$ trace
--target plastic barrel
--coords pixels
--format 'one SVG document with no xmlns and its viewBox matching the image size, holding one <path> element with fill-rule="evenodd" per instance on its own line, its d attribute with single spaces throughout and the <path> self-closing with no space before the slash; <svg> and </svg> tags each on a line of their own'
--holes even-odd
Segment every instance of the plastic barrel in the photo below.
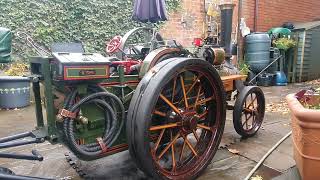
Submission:
<svg viewBox="0 0 320 180">
<path fill-rule="evenodd" d="M 269 65 L 270 61 L 270 55 L 271 39 L 270 39 L 268 34 L 264 33 L 254 33 L 246 36 L 245 43 L 246 55 L 246 59 L 245 57 L 246 62 L 250 67 L 250 68 L 254 73 L 258 73 L 262 71 L 265 67 Z"/>
<path fill-rule="evenodd" d="M 30 82 L 29 78 L 25 77 L 13 76 L 0 76 L 0 108 L 3 108 L 7 109 L 24 107 L 29 105 L 30 103 Z"/>
</svg>

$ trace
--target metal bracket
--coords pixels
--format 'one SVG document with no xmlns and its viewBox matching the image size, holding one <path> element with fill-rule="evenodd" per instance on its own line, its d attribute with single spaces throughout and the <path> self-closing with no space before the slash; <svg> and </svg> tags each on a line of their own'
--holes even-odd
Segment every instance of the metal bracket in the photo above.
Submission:
<svg viewBox="0 0 320 180">
<path fill-rule="evenodd" d="M 103 143 L 103 139 L 100 137 L 95 139 L 97 140 L 97 142 L 101 148 L 102 149 L 102 153 L 103 153 L 107 152 L 107 148 L 104 142 Z"/>
<path fill-rule="evenodd" d="M 72 112 L 65 109 L 61 109 L 59 113 L 62 117 L 65 117 L 75 119 L 77 116 L 77 114 Z"/>
</svg>

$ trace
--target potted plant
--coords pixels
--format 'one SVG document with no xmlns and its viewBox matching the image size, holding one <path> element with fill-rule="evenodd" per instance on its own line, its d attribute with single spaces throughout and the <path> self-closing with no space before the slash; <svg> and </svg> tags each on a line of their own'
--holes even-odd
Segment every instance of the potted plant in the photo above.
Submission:
<svg viewBox="0 0 320 180">
<path fill-rule="evenodd" d="M 320 176 L 320 118 L 320 100 L 319 89 L 317 90 L 305 90 L 300 92 L 296 94 L 291 94 L 286 97 L 291 113 L 292 129 L 293 139 L 294 153 L 294 157 L 301 176 L 305 180 L 309 180 L 318 179 Z"/>
<path fill-rule="evenodd" d="M 297 44 L 298 43 L 294 40 L 289 38 L 283 37 L 284 38 L 280 38 L 276 40 L 273 42 L 274 44 L 278 49 L 286 51 L 296 46 Z"/>
<path fill-rule="evenodd" d="M 8 109 L 24 107 L 29 105 L 30 103 L 30 81 L 28 77 L 22 77 L 27 74 L 28 68 L 28 66 L 24 63 L 20 62 L 16 62 L 9 65 L 8 66 L 6 71 L 5 72 L 6 76 L 0 76 L 0 108 Z"/>
</svg>

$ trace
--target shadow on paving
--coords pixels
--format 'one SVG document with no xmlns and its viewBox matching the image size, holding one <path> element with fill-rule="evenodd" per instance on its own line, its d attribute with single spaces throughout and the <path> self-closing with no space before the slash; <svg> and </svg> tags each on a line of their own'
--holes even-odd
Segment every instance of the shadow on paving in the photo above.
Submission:
<svg viewBox="0 0 320 180">
<path fill-rule="evenodd" d="M 291 130 L 289 116 L 278 113 L 266 113 L 266 117 L 262 127 L 255 137 L 247 139 L 243 139 L 234 131 L 232 120 L 232 111 L 228 111 L 226 126 L 221 145 L 222 149 L 219 149 L 213 161 L 199 178 L 200 180 L 211 179 L 242 180 L 245 177 L 268 150 L 288 132 Z M 37 149 L 45 158 L 43 162 L 39 162 L 20 160 L 4 159 L 0 159 L 0 166 L 5 166 L 16 172 L 17 174 L 44 177 L 49 177 L 57 179 L 68 177 L 75 179 L 81 179 L 76 172 L 67 162 L 64 155 L 69 150 L 61 145 L 52 145 L 47 143 L 35 145 L 29 145 L 17 148 L 12 148 L 7 150 L 19 153 L 30 154 L 32 149 Z M 147 179 L 143 173 L 139 171 L 134 163 L 131 159 L 128 150 L 99 160 L 88 162 L 79 161 L 81 167 L 89 174 L 92 179 L 130 179 L 134 180 Z M 33 105 L 29 107 L 15 111 L 0 110 L 0 127 L 2 127 L 0 134 L 1 137 L 33 129 L 35 125 L 35 114 Z M 262 176 L 265 179 L 271 179 L 283 173 L 287 173 L 287 170 L 295 165 L 292 155 L 292 148 L 291 139 L 287 139 L 265 162 L 258 170 L 255 174 Z M 298 91 L 296 90 L 303 86 L 291 86 L 289 87 L 282 87 L 262 88 L 266 93 L 266 98 L 268 102 L 281 102 L 287 94 Z M 228 151 L 227 148 L 239 150 L 239 154 L 233 154 Z"/>
</svg>

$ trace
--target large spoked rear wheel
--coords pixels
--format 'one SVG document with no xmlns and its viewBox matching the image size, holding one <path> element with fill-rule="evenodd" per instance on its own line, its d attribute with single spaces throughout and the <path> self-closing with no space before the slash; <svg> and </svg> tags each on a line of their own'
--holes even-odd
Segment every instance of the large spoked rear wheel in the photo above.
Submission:
<svg viewBox="0 0 320 180">
<path fill-rule="evenodd" d="M 262 91 L 259 87 L 253 86 L 245 86 L 241 91 L 235 103 L 233 114 L 233 121 L 234 127 L 237 133 L 243 137 L 245 138 L 254 136 L 260 128 L 262 124 L 264 118 L 265 110 L 265 99 L 264 95 Z"/>
<path fill-rule="evenodd" d="M 158 64 L 147 73 L 137 88 L 130 105 L 128 115 L 127 132 L 130 152 L 140 168 L 148 175 L 157 179 L 194 179 L 204 170 L 211 161 L 220 143 L 224 128 L 226 112 L 226 101 L 222 81 L 212 65 L 203 60 L 186 58 L 173 58 L 162 62 Z"/>
</svg>

